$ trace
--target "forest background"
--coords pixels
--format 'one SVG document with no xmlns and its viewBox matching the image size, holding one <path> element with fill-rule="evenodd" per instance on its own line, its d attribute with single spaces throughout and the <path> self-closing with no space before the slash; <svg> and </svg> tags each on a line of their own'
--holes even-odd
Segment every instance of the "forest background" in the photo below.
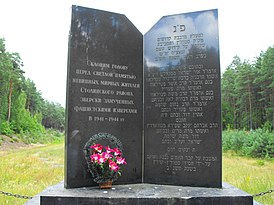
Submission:
<svg viewBox="0 0 274 205">
<path fill-rule="evenodd" d="M 235 56 L 232 62 L 223 74 L 221 79 L 222 101 L 222 118 L 223 130 L 227 130 L 223 136 L 223 150 L 234 150 L 239 153 L 252 156 L 272 158 L 274 155 L 274 135 L 273 131 L 274 125 L 274 45 L 265 51 L 262 51 L 258 57 L 251 63 L 246 60 L 242 61 L 238 56 Z M 35 83 L 30 79 L 25 78 L 23 69 L 23 62 L 18 53 L 11 53 L 6 50 L 5 45 L 5 39 L 1 38 L 0 41 L 0 134 L 10 136 L 12 140 L 28 143 L 45 143 L 53 141 L 60 140 L 60 135 L 49 134 L 48 130 L 57 130 L 63 133 L 65 125 L 65 109 L 58 103 L 50 102 L 42 98 L 42 94 L 36 87 Z M 231 134 L 230 130 L 239 130 Z"/>
<path fill-rule="evenodd" d="M 42 98 L 41 92 L 37 89 L 35 84 L 31 79 L 25 78 L 23 68 L 23 62 L 18 53 L 11 53 L 6 50 L 5 45 L 5 40 L 0 37 L 0 134 L 10 136 L 13 141 L 22 141 L 26 143 L 44 143 L 51 142 L 60 138 L 60 134 L 57 137 L 46 130 L 50 129 L 64 131 L 65 121 L 65 109 L 58 103 L 50 102 Z M 0 145 L 2 139 L 0 135 Z"/>
</svg>

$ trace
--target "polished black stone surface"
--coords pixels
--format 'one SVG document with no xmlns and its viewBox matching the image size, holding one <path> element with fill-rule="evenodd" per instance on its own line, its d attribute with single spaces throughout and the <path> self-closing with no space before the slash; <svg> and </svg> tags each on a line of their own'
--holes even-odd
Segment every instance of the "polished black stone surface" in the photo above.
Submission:
<svg viewBox="0 0 274 205">
<path fill-rule="evenodd" d="M 210 10 L 167 16 L 160 19 L 144 36 L 144 118 L 145 150 L 144 159 L 145 165 L 144 174 L 144 182 L 149 183 L 209 187 L 221 187 L 221 126 L 220 64 L 219 59 L 218 22 L 217 10 Z"/>
<path fill-rule="evenodd" d="M 48 188 L 25 204 L 30 205 L 85 205 L 96 204 L 111 205 L 115 204 L 144 205 L 174 205 L 178 204 L 189 205 L 199 204 L 204 205 L 253 205 L 253 200 L 252 196 L 226 183 L 221 183 L 221 128 L 220 75 L 217 18 L 217 10 L 204 11 L 163 17 L 145 36 L 144 61 L 144 104 L 144 129 L 143 128 L 143 72 L 143 36 L 124 15 L 81 7 L 72 6 L 72 19 L 69 43 L 67 90 L 65 176 L 65 182 Z M 119 180 L 115 182 L 112 189 L 106 190 L 99 189 L 97 184 L 93 183 L 85 160 L 83 149 L 87 141 L 94 136 L 101 136 L 102 132 L 104 136 L 113 136 L 122 142 L 124 155 L 127 160 L 128 164 Z M 144 133 L 145 154 L 142 152 L 142 135 L 143 129 Z M 102 138 L 99 143 L 114 143 Z M 144 154 L 144 167 L 141 163 Z M 141 183 L 143 177 L 145 183 Z"/>
<path fill-rule="evenodd" d="M 253 201 L 252 196 L 224 182 L 222 189 L 216 188 L 204 188 L 192 187 L 174 186 L 166 185 L 144 184 L 118 185 L 114 185 L 112 189 L 106 190 L 101 190 L 97 187 L 66 189 L 63 188 L 63 183 L 50 187 L 41 194 L 40 199 L 40 205 L 81 205 L 104 204 L 108 205 L 112 204 L 145 205 L 171 205 L 175 205 L 179 204 L 184 205 L 209 205 L 252 205 Z"/>
<path fill-rule="evenodd" d="M 117 182 L 118 184 L 137 183 L 142 181 L 142 154 L 143 106 L 142 102 L 143 96 L 143 36 L 129 20 L 124 15 L 88 8 L 73 6 L 72 11 L 71 31 L 69 37 L 68 67 L 67 82 L 66 130 L 65 165 L 65 187 L 70 188 L 96 185 L 91 178 L 91 174 L 88 172 L 83 149 L 86 142 L 93 136 L 102 133 L 113 136 L 120 140 L 123 146 L 123 156 L 128 162 Z M 108 140 L 104 140 L 100 143 L 108 144 Z"/>
</svg>

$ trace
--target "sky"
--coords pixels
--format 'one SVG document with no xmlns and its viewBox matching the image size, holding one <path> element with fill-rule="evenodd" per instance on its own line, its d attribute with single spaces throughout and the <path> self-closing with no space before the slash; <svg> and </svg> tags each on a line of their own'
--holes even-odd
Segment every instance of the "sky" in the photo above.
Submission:
<svg viewBox="0 0 274 205">
<path fill-rule="evenodd" d="M 0 0 L 0 38 L 5 38 L 6 48 L 7 52 L 18 52 L 20 55 L 24 64 L 23 69 L 26 77 L 34 81 L 43 98 L 49 101 L 55 102 L 65 106 L 66 94 L 67 59 L 68 45 L 68 36 L 70 27 L 71 15 L 71 6 L 76 5 L 118 13 L 125 14 L 130 21 L 144 34 L 156 23 L 164 16 L 204 10 L 218 9 L 219 40 L 221 72 L 224 72 L 227 67 L 232 61 L 234 56 L 237 55 L 243 60 L 248 60 L 252 63 L 255 59 L 262 51 L 266 51 L 268 47 L 274 45 L 274 31 L 273 22 L 274 16 L 272 0 L 172 0 L 148 0 L 146 1 L 136 0 L 33 0 Z"/>
</svg>

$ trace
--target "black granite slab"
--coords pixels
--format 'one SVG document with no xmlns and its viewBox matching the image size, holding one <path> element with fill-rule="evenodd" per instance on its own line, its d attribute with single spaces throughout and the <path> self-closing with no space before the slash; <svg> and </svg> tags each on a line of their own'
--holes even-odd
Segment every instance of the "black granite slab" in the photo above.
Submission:
<svg viewBox="0 0 274 205">
<path fill-rule="evenodd" d="M 210 10 L 162 17 L 144 36 L 144 112 L 145 156 L 144 182 L 150 183 L 210 187 L 221 187 L 221 110 L 220 77 L 219 47 L 218 36 L 218 19 L 217 10 Z"/>
<path fill-rule="evenodd" d="M 252 196 L 226 183 L 223 183 L 223 189 L 215 188 L 208 188 L 188 187 L 164 185 L 147 184 L 113 185 L 113 189 L 107 190 L 101 190 L 96 187 L 83 188 L 67 189 L 63 189 L 63 183 L 58 184 L 58 185 L 50 187 L 40 195 L 40 205 L 81 205 L 104 204 L 108 205 L 112 204 L 145 205 L 172 205 L 180 204 L 183 205 L 209 205 L 207 204 L 214 205 L 252 205 L 253 201 Z"/>
<path fill-rule="evenodd" d="M 119 140 L 123 146 L 123 156 L 127 161 L 127 165 L 122 171 L 122 176 L 118 178 L 117 184 L 137 183 L 142 181 L 142 149 L 143 111 L 142 107 L 143 91 L 143 36 L 129 20 L 123 15 L 99 10 L 76 6 L 72 6 L 72 14 L 71 29 L 69 37 L 68 69 L 67 80 L 66 132 L 65 161 L 65 187 L 70 188 L 97 185 L 91 180 L 91 175 L 88 171 L 83 150 L 85 143 L 93 136 L 104 133 L 108 136 L 113 136 Z M 108 140 L 104 140 L 100 143 L 108 144 Z"/>
</svg>

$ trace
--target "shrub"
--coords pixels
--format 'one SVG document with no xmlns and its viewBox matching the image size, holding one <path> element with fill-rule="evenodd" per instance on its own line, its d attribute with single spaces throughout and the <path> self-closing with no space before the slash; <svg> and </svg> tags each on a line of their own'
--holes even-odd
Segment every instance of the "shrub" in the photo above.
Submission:
<svg viewBox="0 0 274 205">
<path fill-rule="evenodd" d="M 252 141 L 253 142 L 245 145 L 247 146 L 244 146 L 246 155 L 254 157 L 265 157 L 270 158 L 274 157 L 274 133 L 266 132 L 265 133 L 262 129 L 258 129 L 254 132 L 250 132 L 250 137 Z"/>
<path fill-rule="evenodd" d="M 64 135 L 62 132 L 55 130 L 51 129 L 47 129 L 42 132 L 39 131 L 35 132 L 21 132 L 19 135 L 20 139 L 24 142 L 28 144 L 33 143 L 40 143 L 44 144 L 51 143 L 55 143 L 60 142 L 64 140 Z"/>
<path fill-rule="evenodd" d="M 249 132 L 241 130 L 242 131 L 232 130 L 224 131 L 223 134 L 223 151 L 232 150 L 241 155 L 244 155 L 254 157 L 263 157 L 270 158 L 274 157 L 274 133 L 272 132 L 266 131 L 262 129 L 257 129 L 257 130 Z"/>
<path fill-rule="evenodd" d="M 0 126 L 0 133 L 5 134 L 3 135 L 12 136 L 10 135 L 14 134 L 13 127 L 13 125 L 7 121 L 5 121 L 1 123 Z"/>
</svg>

